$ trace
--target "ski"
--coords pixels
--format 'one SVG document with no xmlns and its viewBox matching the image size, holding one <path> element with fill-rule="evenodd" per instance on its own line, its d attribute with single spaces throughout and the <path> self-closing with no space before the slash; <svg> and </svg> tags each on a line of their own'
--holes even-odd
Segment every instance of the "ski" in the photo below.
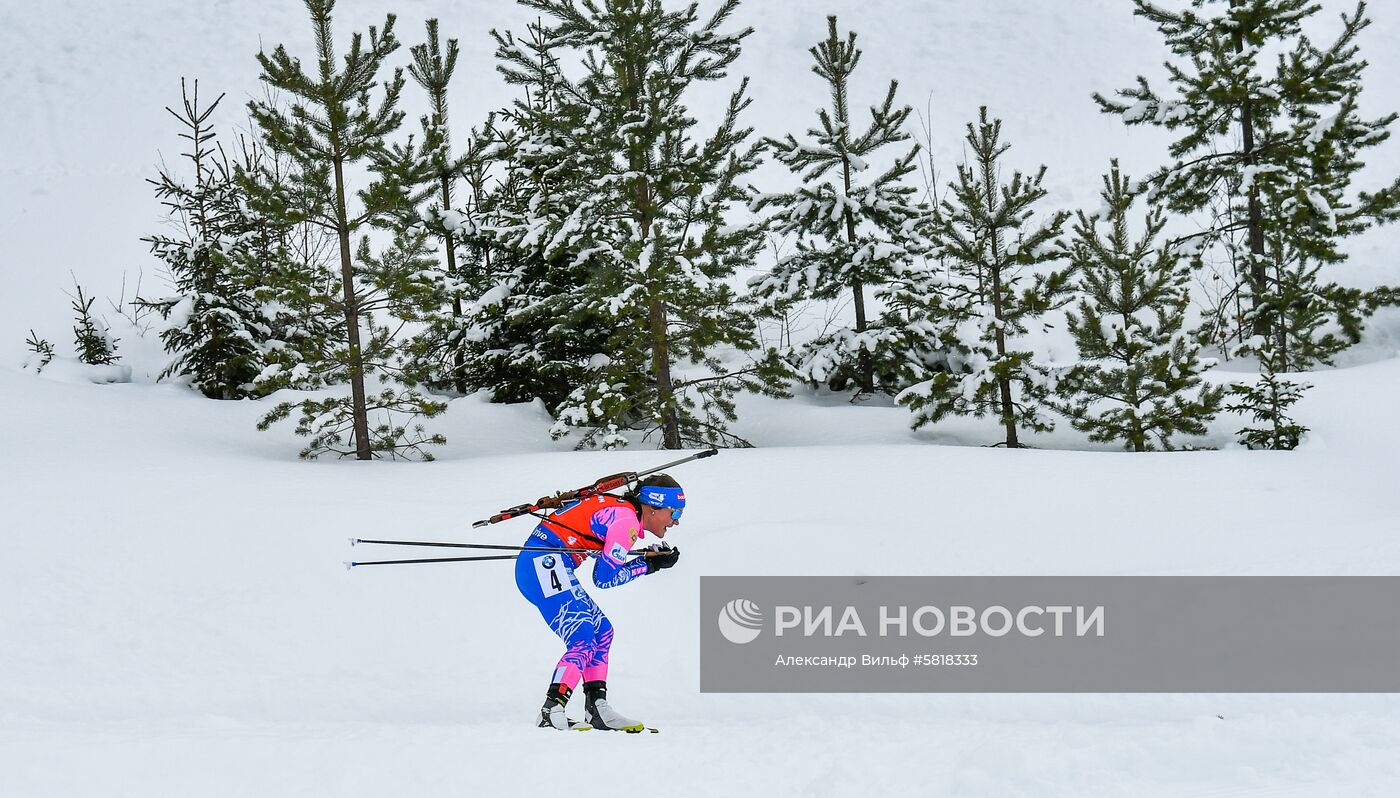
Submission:
<svg viewBox="0 0 1400 798">
<path fill-rule="evenodd" d="M 584 722 L 576 722 L 571 720 L 570 723 L 569 731 L 588 731 L 592 730 L 609 731 L 619 731 L 628 734 L 639 734 L 644 732 L 654 734 L 660 733 L 659 729 L 652 727 L 643 726 L 619 728 L 620 729 L 601 729 Z"/>
</svg>

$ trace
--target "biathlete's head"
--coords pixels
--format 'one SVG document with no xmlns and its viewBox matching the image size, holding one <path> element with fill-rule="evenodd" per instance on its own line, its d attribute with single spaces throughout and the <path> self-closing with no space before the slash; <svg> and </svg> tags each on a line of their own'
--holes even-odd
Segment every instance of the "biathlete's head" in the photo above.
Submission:
<svg viewBox="0 0 1400 798">
<path fill-rule="evenodd" d="M 685 504 L 685 496 L 682 488 L 673 478 L 665 474 L 656 474 L 643 479 L 639 484 L 635 493 L 628 495 L 639 504 L 643 529 L 663 539 L 668 528 L 679 523 Z"/>
</svg>

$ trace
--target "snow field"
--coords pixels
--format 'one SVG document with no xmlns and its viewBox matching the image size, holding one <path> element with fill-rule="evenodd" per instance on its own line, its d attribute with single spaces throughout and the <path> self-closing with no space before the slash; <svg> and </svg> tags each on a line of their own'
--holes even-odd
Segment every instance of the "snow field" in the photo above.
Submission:
<svg viewBox="0 0 1400 798">
<path fill-rule="evenodd" d="M 0 766 L 7 795 L 448 795 L 473 787 L 510 795 L 538 792 L 541 757 L 562 763 L 630 755 L 653 766 L 658 794 L 844 795 L 862 789 L 978 795 L 1381 795 L 1397 775 L 1400 707 L 1394 695 L 731 695 L 698 693 L 698 586 L 702 574 L 1394 573 L 1400 557 L 1391 522 L 1398 510 L 1388 458 L 1398 433 L 1350 398 L 1395 389 L 1400 360 L 1320 374 L 1306 415 L 1318 419 L 1317 444 L 1290 454 L 1234 450 L 1137 456 L 1122 453 L 932 446 L 904 431 L 902 410 L 754 400 L 748 434 L 772 447 L 730 452 L 677 469 L 693 505 L 671 539 L 685 552 L 679 567 L 638 584 L 594 593 L 618 629 L 610 682 L 617 707 L 663 729 L 662 735 L 543 735 L 529 723 L 560 645 L 516 592 L 510 562 L 343 569 L 343 560 L 438 555 L 440 550 L 348 545 L 349 536 L 514 543 L 525 537 L 525 521 L 470 534 L 467 524 L 506 505 L 618 471 L 675 459 L 659 452 L 583 453 L 550 451 L 533 409 L 459 400 L 443 461 L 430 465 L 294 462 L 291 432 L 251 433 L 259 404 L 206 402 L 172 387 L 79 385 L 0 370 L 0 415 L 24 422 L 8 426 L 0 590 Z M 810 434 L 864 432 L 885 445 L 794 446 L 763 420 L 780 415 Z M 545 451 L 498 454 L 506 440 Z"/>
</svg>

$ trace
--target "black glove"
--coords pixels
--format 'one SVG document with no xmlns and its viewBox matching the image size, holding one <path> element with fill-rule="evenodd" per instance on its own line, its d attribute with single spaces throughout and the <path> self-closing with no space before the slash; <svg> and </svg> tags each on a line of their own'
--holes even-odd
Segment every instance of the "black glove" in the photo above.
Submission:
<svg viewBox="0 0 1400 798">
<path fill-rule="evenodd" d="M 651 574 L 657 571 L 674 566 L 679 559 L 680 553 L 679 549 L 663 546 L 654 546 L 645 556 L 647 567 L 647 574 Z"/>
</svg>

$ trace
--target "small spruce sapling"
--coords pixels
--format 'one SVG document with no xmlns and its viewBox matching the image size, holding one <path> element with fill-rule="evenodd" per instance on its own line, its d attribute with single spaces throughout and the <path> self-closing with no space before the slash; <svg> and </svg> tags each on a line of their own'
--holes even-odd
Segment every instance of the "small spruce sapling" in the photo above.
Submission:
<svg viewBox="0 0 1400 798">
<path fill-rule="evenodd" d="M 191 91 L 182 78 L 182 108 L 165 108 L 184 130 L 178 135 L 189 143 L 182 157 L 188 161 L 189 180 L 164 167 L 156 179 L 147 179 L 166 210 L 172 231 L 146 237 L 152 253 L 163 263 L 177 295 L 159 298 L 138 298 L 134 304 L 138 310 L 155 311 L 170 324 L 160 335 L 171 360 L 160 377 L 182 376 L 208 398 L 241 399 L 260 394 L 255 382 L 267 362 L 266 352 L 274 338 L 272 324 L 255 295 L 255 276 L 244 272 L 245 260 L 239 257 L 255 234 L 246 200 L 237 183 L 236 170 L 218 140 L 211 119 L 223 98 L 222 93 L 207 105 L 201 105 L 198 80 Z"/>
<path fill-rule="evenodd" d="M 37 361 L 33 361 L 25 367 L 32 364 L 35 373 L 38 373 L 52 361 L 54 353 L 52 344 L 45 339 L 39 338 L 35 332 L 31 329 L 25 343 L 30 352 L 38 356 Z"/>
<path fill-rule="evenodd" d="M 769 313 L 781 318 L 799 301 L 829 301 L 848 297 L 853 302 L 854 325 L 837 324 L 787 355 L 799 375 L 812 384 L 825 384 L 837 391 L 850 386 L 865 394 L 878 390 L 893 393 L 923 375 L 922 363 L 911 357 L 897 317 L 875 317 L 867 310 L 867 289 L 880 300 L 896 276 L 911 269 L 930 248 L 921 226 L 926 211 L 914 200 L 915 189 L 903 180 L 916 169 L 913 163 L 920 149 L 917 144 L 892 158 L 888 169 L 870 171 L 870 162 L 882 156 L 886 147 L 911 140 L 903 126 L 912 108 L 894 106 L 898 82 L 891 79 L 882 103 L 870 107 L 871 121 L 863 131 L 854 129 L 849 108 L 849 79 L 861 58 L 854 31 L 841 40 L 835 16 L 828 16 L 828 38 L 809 49 L 816 63 L 811 69 L 827 82 L 832 107 L 817 110 L 820 126 L 808 129 L 802 142 L 789 133 L 782 139 L 764 138 L 765 147 L 804 182 L 792 192 L 759 195 L 752 209 L 769 213 L 766 223 L 778 235 L 797 237 L 794 252 L 779 259 L 769 274 L 749 280 L 753 292 L 764 300 Z"/>
<path fill-rule="evenodd" d="M 932 234 L 946 271 L 929 270 L 913 273 L 895 297 L 919 325 L 927 350 L 945 352 L 945 369 L 903 391 L 895 398 L 913 411 L 915 429 L 950 415 L 997 416 L 1005 435 L 999 445 L 1020 448 L 1019 430 L 1050 431 L 1055 423 L 1043 410 L 1048 408 L 1056 377 L 1048 366 L 1038 362 L 1022 336 L 1048 312 L 1068 302 L 1068 271 L 1045 268 L 1066 257 L 1059 236 L 1069 213 L 1056 210 L 1034 224 L 1035 206 L 1048 193 L 1041 183 L 1045 166 L 1029 177 L 1015 170 L 1009 182 L 1001 182 L 1001 158 L 1010 146 L 1001 140 L 1001 119 L 989 119 L 986 107 L 981 107 L 977 123 L 968 123 L 966 139 L 973 159 L 959 166 L 957 178 L 931 215 Z"/>
<path fill-rule="evenodd" d="M 1298 424 L 1289 414 L 1291 408 L 1312 385 L 1305 383 L 1296 383 L 1280 378 L 1278 369 L 1282 360 L 1275 337 L 1258 335 L 1247 340 L 1237 351 L 1242 354 L 1254 354 L 1260 362 L 1260 379 L 1255 383 L 1238 383 L 1230 386 L 1226 409 L 1250 418 L 1258 426 L 1246 426 L 1237 432 L 1239 442 L 1250 449 L 1292 450 L 1298 447 L 1309 428 Z"/>
<path fill-rule="evenodd" d="M 1199 356 L 1200 344 L 1184 329 L 1189 298 L 1189 267 L 1171 247 L 1157 244 L 1167 217 L 1158 207 L 1148 211 L 1142 236 L 1135 239 L 1129 231 L 1128 213 L 1137 197 L 1136 188 L 1114 161 L 1103 181 L 1103 209 L 1095 214 L 1077 213 L 1070 250 L 1080 300 L 1067 315 L 1068 326 L 1082 361 L 1061 377 L 1056 408 L 1093 441 L 1121 441 L 1128 450 L 1174 449 L 1173 435 L 1205 435 L 1206 425 L 1218 410 L 1225 389 L 1203 385 L 1200 374 L 1214 363 Z"/>
<path fill-rule="evenodd" d="M 75 283 L 77 296 L 73 298 L 71 306 L 75 315 L 75 325 L 73 329 L 75 344 L 79 360 L 87 365 L 111 365 L 117 363 L 120 358 L 116 353 L 119 340 L 111 336 L 106 324 L 92 315 L 91 309 L 95 298 L 85 296 L 82 286 Z"/>
</svg>

